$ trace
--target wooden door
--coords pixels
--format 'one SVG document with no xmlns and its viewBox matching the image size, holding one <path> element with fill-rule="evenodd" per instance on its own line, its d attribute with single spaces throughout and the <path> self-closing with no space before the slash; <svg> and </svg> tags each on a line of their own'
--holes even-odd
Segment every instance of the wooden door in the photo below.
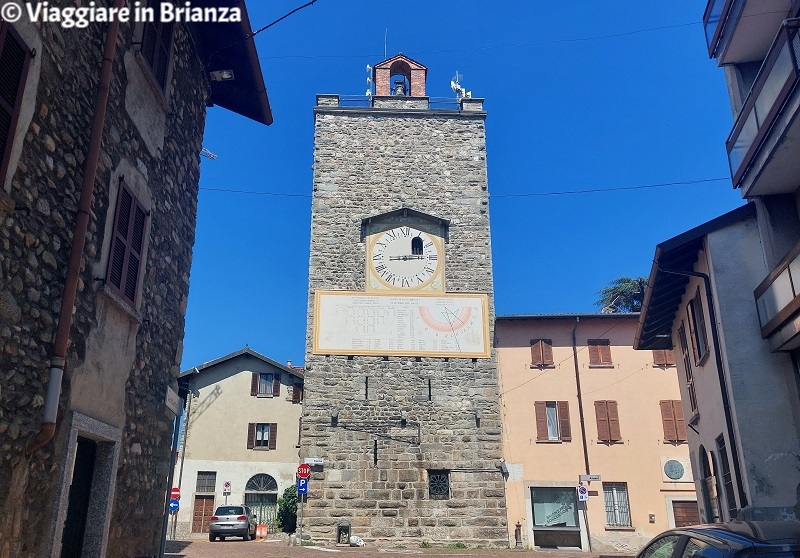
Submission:
<svg viewBox="0 0 800 558">
<path fill-rule="evenodd" d="M 214 511 L 214 495 L 199 495 L 195 497 L 193 512 L 192 532 L 197 533 L 207 533 L 209 529 L 209 523 Z"/>
<path fill-rule="evenodd" d="M 700 522 L 699 512 L 696 501 L 673 501 L 672 503 L 675 522 L 675 527 L 681 527 L 699 524 Z"/>
</svg>

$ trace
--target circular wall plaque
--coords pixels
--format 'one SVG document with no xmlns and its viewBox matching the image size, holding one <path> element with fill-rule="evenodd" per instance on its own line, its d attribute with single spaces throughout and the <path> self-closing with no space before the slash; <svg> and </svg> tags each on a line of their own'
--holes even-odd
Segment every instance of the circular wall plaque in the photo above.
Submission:
<svg viewBox="0 0 800 558">
<path fill-rule="evenodd" d="M 679 461 L 672 459 L 666 462 L 664 466 L 664 471 L 668 478 L 675 480 L 680 479 L 684 474 L 685 470 L 683 464 Z"/>
</svg>

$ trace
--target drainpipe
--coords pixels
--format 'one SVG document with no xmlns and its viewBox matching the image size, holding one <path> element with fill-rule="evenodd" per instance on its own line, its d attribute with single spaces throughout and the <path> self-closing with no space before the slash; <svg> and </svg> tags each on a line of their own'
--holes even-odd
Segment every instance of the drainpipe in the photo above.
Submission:
<svg viewBox="0 0 800 558">
<path fill-rule="evenodd" d="M 67 270 L 58 323 L 50 365 L 50 372 L 41 429 L 26 446 L 26 453 L 31 454 L 49 441 L 55 433 L 62 378 L 66 360 L 78 282 L 89 222 L 102 138 L 106 115 L 114 59 L 120 23 L 117 19 L 109 22 L 105 43 L 89 144 L 84 175 L 72 239 L 70 258 Z M 125 0 L 114 0 L 114 8 L 121 9 L 124 5 Z"/>
<path fill-rule="evenodd" d="M 589 462 L 583 408 L 578 359 L 577 352 L 577 342 L 576 333 L 580 320 L 579 316 L 576 316 L 576 320 L 572 332 L 572 337 L 573 357 L 574 363 L 579 414 L 580 426 L 585 468 L 585 474 L 590 475 L 590 466 Z M 588 548 L 589 552 L 592 552 L 591 535 L 589 524 L 587 509 L 588 502 L 583 502 L 583 509 L 584 521 L 586 525 Z"/>
<path fill-rule="evenodd" d="M 727 381 L 725 376 L 720 348 L 713 298 L 709 275 L 700 272 L 668 269 L 662 267 L 658 256 L 655 261 L 660 272 L 699 278 L 703 280 L 708 304 L 713 346 L 722 398 L 723 407 L 735 474 L 737 478 L 737 486 L 741 509 L 748 505 L 747 495 L 744 491 L 737 440 L 733 425 Z"/>
<path fill-rule="evenodd" d="M 572 338 L 573 354 L 578 401 L 582 443 L 585 468 L 585 472 L 587 475 L 591 474 L 588 453 L 587 441 L 586 439 L 584 418 L 581 387 L 577 351 L 576 330 L 581 319 L 576 315 L 576 321 L 572 333 Z"/>
</svg>

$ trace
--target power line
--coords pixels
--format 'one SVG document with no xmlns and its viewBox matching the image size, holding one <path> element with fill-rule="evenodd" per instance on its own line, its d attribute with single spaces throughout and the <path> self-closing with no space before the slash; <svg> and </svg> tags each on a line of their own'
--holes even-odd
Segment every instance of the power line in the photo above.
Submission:
<svg viewBox="0 0 800 558">
<path fill-rule="evenodd" d="M 679 185 L 688 185 L 731 180 L 727 177 L 722 177 L 685 181 L 681 181 L 624 187 L 597 188 L 582 190 L 573 190 L 508 194 L 495 195 L 489 196 L 493 199 L 504 198 L 533 197 L 585 194 L 590 193 L 602 193 L 620 191 L 625 191 L 647 189 Z M 219 188 L 199 187 L 200 190 L 230 193 L 284 197 L 294 197 L 311 198 L 311 194 L 301 194 L 255 191 Z"/>
</svg>

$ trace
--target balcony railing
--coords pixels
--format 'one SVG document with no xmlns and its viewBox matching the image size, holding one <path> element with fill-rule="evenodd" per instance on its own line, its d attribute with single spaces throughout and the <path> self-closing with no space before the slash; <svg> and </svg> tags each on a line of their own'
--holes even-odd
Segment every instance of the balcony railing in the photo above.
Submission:
<svg viewBox="0 0 800 558">
<path fill-rule="evenodd" d="M 797 84 L 800 77 L 800 66 L 797 59 L 800 54 L 800 43 L 797 21 L 791 21 L 783 25 L 764 61 L 726 143 L 734 186 L 738 187 L 744 175 L 750 166 L 764 139 L 782 108 Z"/>
<path fill-rule="evenodd" d="M 704 14 L 703 21 L 709 55 L 709 57 L 713 57 L 720 39 L 724 27 L 724 23 L 730 11 L 734 0 L 709 0 Z"/>
<path fill-rule="evenodd" d="M 800 308 L 800 244 L 798 244 L 790 252 L 770 273 L 755 290 L 754 293 L 761 329 L 762 338 L 767 338 L 796 313 Z"/>
</svg>

